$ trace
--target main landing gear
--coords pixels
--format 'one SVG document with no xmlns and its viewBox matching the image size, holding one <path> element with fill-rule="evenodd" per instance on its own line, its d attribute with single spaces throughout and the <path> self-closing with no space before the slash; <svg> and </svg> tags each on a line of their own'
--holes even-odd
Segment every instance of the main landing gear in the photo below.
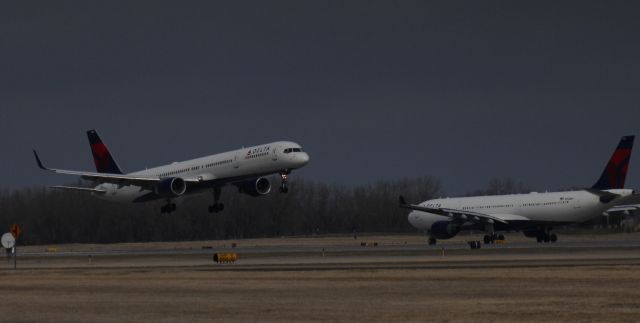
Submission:
<svg viewBox="0 0 640 323">
<path fill-rule="evenodd" d="M 171 203 L 170 201 L 167 201 L 167 204 L 161 207 L 161 213 L 171 213 L 175 211 L 176 211 L 177 207 L 175 203 Z"/>
<path fill-rule="evenodd" d="M 484 244 L 490 244 L 495 243 L 496 240 L 505 240 L 505 238 L 503 234 L 498 234 L 494 232 L 494 233 L 487 235 L 485 235 L 483 240 Z"/>
<path fill-rule="evenodd" d="M 437 243 L 437 239 L 435 238 L 430 237 L 428 240 L 428 245 L 436 245 Z"/>
<path fill-rule="evenodd" d="M 536 237 L 536 239 L 538 243 L 543 243 L 556 242 L 557 240 L 558 239 L 556 234 L 551 232 L 540 232 Z"/>
<path fill-rule="evenodd" d="M 281 174 L 280 172 L 281 179 L 280 193 L 288 193 L 288 184 L 287 186 L 288 178 L 288 172 L 283 172 Z"/>
<path fill-rule="evenodd" d="M 209 213 L 216 213 L 220 212 L 224 210 L 224 204 L 219 202 L 220 197 L 221 193 L 221 188 L 214 188 L 213 190 L 214 200 L 214 204 L 209 206 L 208 209 Z"/>
<path fill-rule="evenodd" d="M 536 238 L 537 242 L 539 243 L 543 243 L 556 242 L 558 239 L 557 235 L 551 231 L 553 229 L 551 228 L 538 228 L 540 229 L 522 231 L 526 237 L 532 238 Z"/>
</svg>

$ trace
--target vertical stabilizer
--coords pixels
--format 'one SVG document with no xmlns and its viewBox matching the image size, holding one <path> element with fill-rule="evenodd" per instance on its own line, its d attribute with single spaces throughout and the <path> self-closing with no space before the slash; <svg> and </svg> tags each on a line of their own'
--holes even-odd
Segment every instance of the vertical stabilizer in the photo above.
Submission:
<svg viewBox="0 0 640 323">
<path fill-rule="evenodd" d="M 100 138 L 96 130 L 88 130 L 87 133 L 97 172 L 101 173 L 122 174 L 123 173 L 105 145 Z"/>
<path fill-rule="evenodd" d="M 619 189 L 624 188 L 627 173 L 628 169 L 635 136 L 623 136 L 618 145 L 597 182 L 593 186 L 592 188 L 601 190 L 612 189 Z"/>
</svg>

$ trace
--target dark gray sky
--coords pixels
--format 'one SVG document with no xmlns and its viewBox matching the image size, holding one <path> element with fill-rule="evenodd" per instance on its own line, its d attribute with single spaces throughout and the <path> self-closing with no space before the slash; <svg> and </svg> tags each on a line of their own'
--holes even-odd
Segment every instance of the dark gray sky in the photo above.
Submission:
<svg viewBox="0 0 640 323">
<path fill-rule="evenodd" d="M 346 184 L 372 183 L 376 180 L 431 175 L 441 179 L 450 194 L 460 194 L 486 185 L 491 176 L 513 177 L 539 190 L 592 185 L 621 135 L 639 133 L 640 117 L 640 6 L 631 1 L 439 1 L 294 1 L 12 1 L 0 3 L 0 187 L 16 188 L 73 181 L 73 177 L 45 174 L 36 168 L 30 149 L 37 148 L 50 166 L 89 170 L 94 169 L 84 131 L 96 127 L 126 171 L 286 138 L 301 143 L 311 155 L 312 163 L 294 175 L 309 179 Z M 640 187 L 640 155 L 633 156 L 627 186 Z"/>
</svg>

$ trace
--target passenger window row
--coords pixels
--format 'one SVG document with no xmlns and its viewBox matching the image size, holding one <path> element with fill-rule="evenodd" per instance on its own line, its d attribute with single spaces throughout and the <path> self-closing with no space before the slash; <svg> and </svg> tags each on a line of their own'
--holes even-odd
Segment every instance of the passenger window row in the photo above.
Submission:
<svg viewBox="0 0 640 323">
<path fill-rule="evenodd" d="M 481 206 L 467 207 L 463 207 L 463 210 L 479 209 L 496 208 L 501 208 L 514 207 L 514 205 L 509 204 L 507 205 L 489 205 Z"/>
<path fill-rule="evenodd" d="M 163 177 L 164 177 L 176 175 L 190 171 L 194 171 L 198 170 L 202 168 L 208 168 L 223 165 L 228 164 L 232 162 L 232 159 L 226 159 L 228 160 L 224 160 L 204 165 L 205 166 L 194 166 L 190 168 L 187 168 L 168 172 L 162 173 L 156 176 Z"/>
<path fill-rule="evenodd" d="M 188 169 L 184 169 L 172 171 L 164 173 L 162 173 L 159 175 L 157 176 L 162 177 L 163 177 L 175 175 L 182 173 L 184 173 L 188 171 L 190 169 L 186 168 Z"/>
<path fill-rule="evenodd" d="M 567 204 L 570 202 L 568 201 L 559 201 L 555 202 L 537 203 L 527 203 L 522 205 L 526 207 L 531 206 L 547 206 L 552 205 Z"/>
<path fill-rule="evenodd" d="M 212 163 L 206 165 L 207 168 L 218 166 L 230 163 L 233 161 L 230 159 L 226 160 L 225 160 Z"/>
<path fill-rule="evenodd" d="M 269 152 L 262 152 L 264 153 L 259 153 L 246 156 L 245 159 L 251 159 L 260 157 L 265 156 L 269 154 Z"/>
</svg>

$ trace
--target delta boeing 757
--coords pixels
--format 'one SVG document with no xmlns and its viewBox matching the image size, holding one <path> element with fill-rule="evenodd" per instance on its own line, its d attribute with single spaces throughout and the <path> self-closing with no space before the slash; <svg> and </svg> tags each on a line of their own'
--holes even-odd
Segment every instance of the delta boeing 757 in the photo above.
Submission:
<svg viewBox="0 0 640 323">
<path fill-rule="evenodd" d="M 484 243 L 491 243 L 498 239 L 502 240 L 505 236 L 495 233 L 501 231 L 523 231 L 526 237 L 536 238 L 538 242 L 555 242 L 558 236 L 552 232 L 553 227 L 584 222 L 599 216 L 606 212 L 621 212 L 638 209 L 637 202 L 639 198 L 632 189 L 625 189 L 624 186 L 634 140 L 634 136 L 624 136 L 620 141 L 598 181 L 590 188 L 581 190 L 557 192 L 486 196 L 435 199 L 416 204 L 407 204 L 401 195 L 400 200 L 400 207 L 413 210 L 408 216 L 409 222 L 415 227 L 426 232 L 429 236 L 429 244 L 436 244 L 437 239 L 450 239 L 463 230 L 477 230 L 486 232 Z"/>
<path fill-rule="evenodd" d="M 226 185 L 235 185 L 241 193 L 253 196 L 267 195 L 271 190 L 271 182 L 266 176 L 278 173 L 281 180 L 280 193 L 288 193 L 287 183 L 290 172 L 306 165 L 309 161 L 309 156 L 297 143 L 286 141 L 274 142 L 170 164 L 140 171 L 124 174 L 94 129 L 87 132 L 97 172 L 90 172 L 55 169 L 45 167 L 34 149 L 34 153 L 38 166 L 42 169 L 61 174 L 75 175 L 96 183 L 94 188 L 62 186 L 51 186 L 55 188 L 91 192 L 97 197 L 120 202 L 144 202 L 162 200 L 167 202 L 161 209 L 161 213 L 170 213 L 176 210 L 176 205 L 173 201 L 186 195 L 200 193 L 208 190 L 212 192 L 214 203 L 208 209 L 210 213 L 222 211 L 225 206 L 219 202 L 222 187 Z"/>
</svg>

